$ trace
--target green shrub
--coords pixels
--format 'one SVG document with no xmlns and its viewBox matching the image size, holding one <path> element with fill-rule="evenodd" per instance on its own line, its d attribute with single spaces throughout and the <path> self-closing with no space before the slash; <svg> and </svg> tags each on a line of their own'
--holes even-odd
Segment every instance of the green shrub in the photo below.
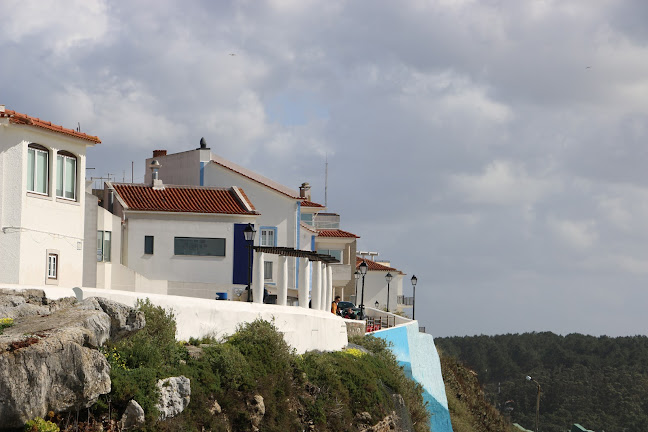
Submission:
<svg viewBox="0 0 648 432">
<path fill-rule="evenodd" d="M 49 421 L 47 421 L 42 418 L 36 418 L 29 421 L 25 424 L 25 432 L 59 432 L 59 427 L 55 424 Z"/>
<path fill-rule="evenodd" d="M 15 321 L 11 318 L 1 318 L 0 321 L 0 334 L 2 334 L 4 329 L 9 327 L 13 326 L 14 322 Z"/>
</svg>

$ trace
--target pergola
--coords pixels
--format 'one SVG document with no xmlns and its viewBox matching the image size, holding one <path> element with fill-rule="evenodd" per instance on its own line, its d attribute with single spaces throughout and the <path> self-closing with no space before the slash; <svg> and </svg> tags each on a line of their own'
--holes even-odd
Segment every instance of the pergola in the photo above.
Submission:
<svg viewBox="0 0 648 432">
<path fill-rule="evenodd" d="M 337 259 L 329 255 L 286 247 L 252 246 L 256 256 L 253 289 L 253 301 L 259 303 L 263 302 L 264 272 L 264 253 L 279 255 L 278 281 L 277 286 L 278 291 L 277 300 L 277 305 L 286 305 L 288 289 L 288 257 L 295 258 L 299 270 L 298 295 L 299 305 L 304 308 L 309 308 L 309 262 L 312 262 L 312 279 L 311 308 L 321 310 L 327 310 L 332 302 L 333 289 L 332 264 L 339 263 Z"/>
</svg>

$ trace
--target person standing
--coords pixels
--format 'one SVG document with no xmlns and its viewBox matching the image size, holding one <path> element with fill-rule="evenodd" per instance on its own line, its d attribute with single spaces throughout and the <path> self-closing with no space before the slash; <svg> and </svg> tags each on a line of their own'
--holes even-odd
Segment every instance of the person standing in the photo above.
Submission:
<svg viewBox="0 0 648 432">
<path fill-rule="evenodd" d="M 341 299 L 340 296 L 336 296 L 334 300 L 331 305 L 331 313 L 336 314 L 337 316 L 338 308 L 338 303 L 339 303 Z"/>
</svg>

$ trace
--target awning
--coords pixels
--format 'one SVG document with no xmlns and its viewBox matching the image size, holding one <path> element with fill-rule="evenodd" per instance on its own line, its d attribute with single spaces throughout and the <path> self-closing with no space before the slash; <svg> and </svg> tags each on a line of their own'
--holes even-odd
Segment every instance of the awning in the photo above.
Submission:
<svg viewBox="0 0 648 432">
<path fill-rule="evenodd" d="M 292 257 L 303 258 L 307 258 L 311 261 L 321 261 L 328 264 L 335 263 L 339 263 L 339 260 L 327 254 L 321 254 L 311 251 L 307 251 L 286 247 L 253 246 L 253 250 L 260 252 Z"/>
</svg>

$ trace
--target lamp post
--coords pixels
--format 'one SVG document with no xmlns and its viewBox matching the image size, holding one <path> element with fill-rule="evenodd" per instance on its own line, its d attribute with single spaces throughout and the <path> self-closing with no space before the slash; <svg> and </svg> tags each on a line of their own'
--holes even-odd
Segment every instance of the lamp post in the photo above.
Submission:
<svg viewBox="0 0 648 432">
<path fill-rule="evenodd" d="M 248 244 L 247 245 L 249 251 L 248 260 L 248 283 L 247 287 L 248 293 L 248 297 L 247 301 L 250 302 L 252 301 L 251 294 L 251 289 L 252 267 L 252 248 L 256 232 L 256 231 L 251 223 L 248 224 L 243 231 L 245 239 Z"/>
<path fill-rule="evenodd" d="M 386 307 L 388 313 L 389 311 L 389 306 L 390 288 L 390 283 L 394 277 L 388 272 L 385 277 L 386 280 L 388 284 L 387 289 L 388 287 L 387 294 L 387 298 Z"/>
<path fill-rule="evenodd" d="M 413 275 L 411 279 L 411 283 L 413 288 L 413 311 L 412 318 L 414 321 L 415 317 L 415 288 L 417 283 L 417 279 L 415 275 Z"/>
<path fill-rule="evenodd" d="M 537 387 L 537 391 L 536 412 L 536 429 L 535 427 L 536 432 L 539 432 L 539 410 L 540 400 L 541 388 L 539 383 L 534 379 L 530 376 L 526 376 L 526 380 L 535 383 Z"/>
<path fill-rule="evenodd" d="M 362 292 L 361 297 L 360 312 L 363 320 L 365 318 L 364 309 L 364 303 L 365 281 L 365 277 L 368 267 L 367 263 L 363 260 L 361 264 L 359 266 L 359 270 L 362 277 Z"/>
<path fill-rule="evenodd" d="M 355 278 L 355 296 L 354 301 L 356 304 L 357 306 L 358 295 L 357 297 L 358 285 L 358 281 L 360 277 L 361 276 L 359 271 L 356 270 L 354 274 Z"/>
</svg>

